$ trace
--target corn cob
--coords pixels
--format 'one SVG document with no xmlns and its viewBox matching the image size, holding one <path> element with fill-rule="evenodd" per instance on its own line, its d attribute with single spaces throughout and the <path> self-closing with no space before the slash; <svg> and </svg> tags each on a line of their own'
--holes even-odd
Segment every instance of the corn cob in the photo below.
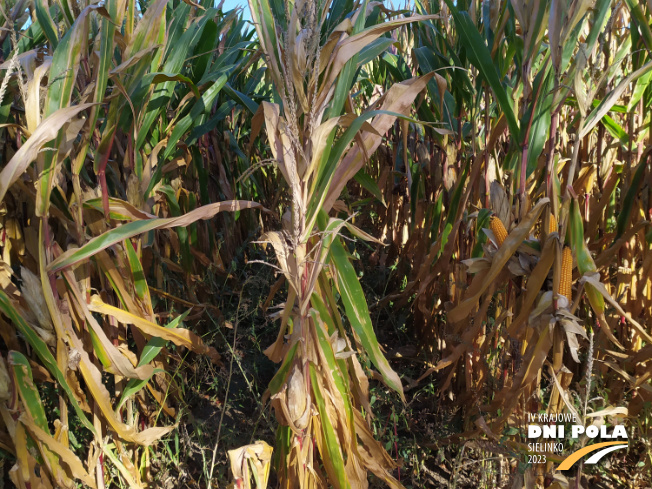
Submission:
<svg viewBox="0 0 652 489">
<path fill-rule="evenodd" d="M 558 231 L 558 224 L 554 214 L 551 214 L 550 217 L 548 233 L 549 234 L 553 233 Z"/>
<path fill-rule="evenodd" d="M 561 269 L 561 276 L 559 286 L 558 295 L 564 295 L 570 302 L 572 299 L 572 268 L 573 260 L 570 247 L 565 246 L 563 250 Z"/>
<path fill-rule="evenodd" d="M 490 228 L 494 235 L 496 239 L 498 247 L 502 246 L 502 245 L 506 238 L 508 234 L 506 229 L 504 225 L 500 219 L 496 216 L 492 216 L 490 223 Z"/>
</svg>

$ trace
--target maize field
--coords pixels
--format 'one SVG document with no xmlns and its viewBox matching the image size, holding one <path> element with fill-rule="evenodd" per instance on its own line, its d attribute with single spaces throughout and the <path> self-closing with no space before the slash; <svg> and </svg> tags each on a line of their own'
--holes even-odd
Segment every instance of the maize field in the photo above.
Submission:
<svg viewBox="0 0 652 489">
<path fill-rule="evenodd" d="M 652 488 L 652 0 L 411 0 L 401 3 L 361 0 L 179 0 L 0 0 L 0 488 L 282 488 L 286 489 L 429 488 L 589 489 Z"/>
</svg>

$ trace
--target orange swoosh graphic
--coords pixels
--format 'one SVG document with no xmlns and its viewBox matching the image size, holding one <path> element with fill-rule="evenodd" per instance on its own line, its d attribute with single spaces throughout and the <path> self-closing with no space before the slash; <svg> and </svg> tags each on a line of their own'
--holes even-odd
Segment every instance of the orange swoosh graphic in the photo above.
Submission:
<svg viewBox="0 0 652 489">
<path fill-rule="evenodd" d="M 557 468 L 557 470 L 567 470 L 571 468 L 579 459 L 588 454 L 601 448 L 614 445 L 627 443 L 625 439 L 620 441 L 606 442 L 590 445 L 583 448 L 575 452 L 566 458 Z"/>
</svg>

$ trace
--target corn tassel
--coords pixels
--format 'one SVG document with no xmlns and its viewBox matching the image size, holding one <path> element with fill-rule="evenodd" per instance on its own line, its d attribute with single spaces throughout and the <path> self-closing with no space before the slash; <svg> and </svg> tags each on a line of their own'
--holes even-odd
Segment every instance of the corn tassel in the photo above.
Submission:
<svg viewBox="0 0 652 489">
<path fill-rule="evenodd" d="M 490 228 L 496 239 L 498 248 L 502 245 L 506 238 L 508 234 L 506 229 L 500 218 L 496 217 L 497 216 L 492 216 L 490 223 Z"/>
<path fill-rule="evenodd" d="M 573 262 L 572 253 L 570 247 L 566 246 L 563 248 L 561 271 L 561 275 L 558 292 L 558 295 L 562 295 L 566 297 L 570 303 L 572 296 L 572 268 Z"/>
</svg>

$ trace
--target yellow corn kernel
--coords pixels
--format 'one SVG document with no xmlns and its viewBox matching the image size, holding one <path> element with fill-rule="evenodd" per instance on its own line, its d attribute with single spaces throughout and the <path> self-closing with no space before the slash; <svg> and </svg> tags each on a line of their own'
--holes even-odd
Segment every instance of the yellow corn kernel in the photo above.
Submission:
<svg viewBox="0 0 652 489">
<path fill-rule="evenodd" d="M 500 219 L 496 216 L 492 216 L 490 223 L 490 228 L 496 238 L 498 247 L 502 246 L 502 245 L 506 238 L 508 234 L 506 229 L 504 225 Z"/>
<path fill-rule="evenodd" d="M 558 295 L 564 295 L 570 302 L 572 299 L 572 268 L 573 262 L 572 253 L 570 247 L 565 246 L 562 253 L 561 276 L 559 286 Z"/>
<path fill-rule="evenodd" d="M 549 234 L 553 233 L 558 231 L 558 224 L 554 214 L 551 214 L 550 217 L 548 233 Z"/>
</svg>

